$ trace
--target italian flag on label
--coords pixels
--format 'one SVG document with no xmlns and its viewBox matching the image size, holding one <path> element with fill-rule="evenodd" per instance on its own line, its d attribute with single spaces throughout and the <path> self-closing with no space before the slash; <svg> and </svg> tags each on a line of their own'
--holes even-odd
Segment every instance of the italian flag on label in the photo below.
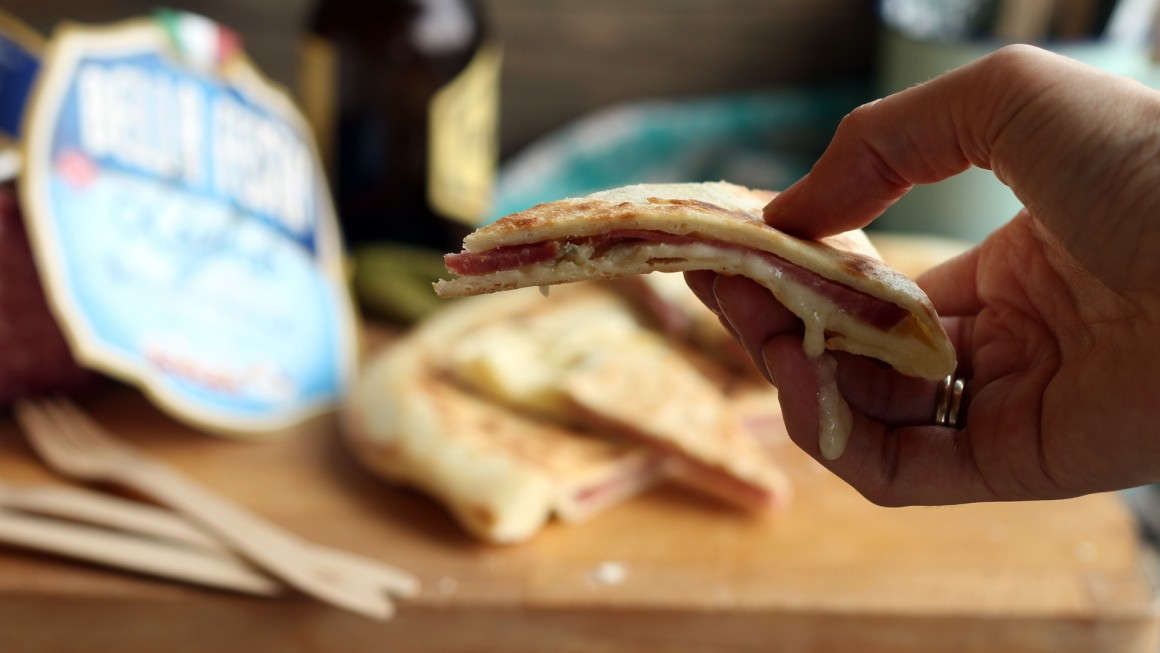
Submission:
<svg viewBox="0 0 1160 653">
<path fill-rule="evenodd" d="M 173 43 L 176 51 L 183 62 L 196 70 L 209 72 L 222 68 L 242 51 L 241 39 L 236 32 L 203 16 L 186 12 L 163 9 L 155 12 L 155 17 L 166 31 Z"/>
</svg>

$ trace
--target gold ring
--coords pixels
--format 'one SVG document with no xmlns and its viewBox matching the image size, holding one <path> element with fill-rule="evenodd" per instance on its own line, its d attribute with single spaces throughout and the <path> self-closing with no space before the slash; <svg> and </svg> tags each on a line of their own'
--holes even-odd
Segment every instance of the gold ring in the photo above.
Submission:
<svg viewBox="0 0 1160 653">
<path fill-rule="evenodd" d="M 955 428 L 961 427 L 965 415 L 963 399 L 965 392 L 965 380 L 952 374 L 944 378 L 940 383 L 936 393 L 934 417 L 934 425 L 945 426 Z"/>
</svg>

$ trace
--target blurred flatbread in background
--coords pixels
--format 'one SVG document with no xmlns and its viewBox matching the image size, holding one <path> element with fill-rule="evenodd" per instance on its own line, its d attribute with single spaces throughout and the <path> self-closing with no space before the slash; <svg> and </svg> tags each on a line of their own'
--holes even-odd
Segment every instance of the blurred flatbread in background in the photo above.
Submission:
<svg viewBox="0 0 1160 653">
<path fill-rule="evenodd" d="M 693 293 L 685 282 L 682 273 L 655 273 L 627 277 L 606 281 L 607 285 L 632 303 L 651 325 L 675 340 L 687 343 L 736 371 L 750 373 L 755 379 L 759 378 L 745 351 L 724 327 L 716 316 Z"/>
<path fill-rule="evenodd" d="M 705 360 L 643 327 L 627 302 L 598 284 L 576 284 L 556 288 L 548 299 L 523 293 L 528 303 L 519 311 L 514 303 L 506 314 L 491 314 L 489 322 L 473 329 L 467 337 L 448 340 L 442 364 L 450 374 L 477 392 L 524 412 L 542 416 L 564 424 L 581 424 L 600 434 L 617 435 L 672 454 L 671 470 L 678 479 L 739 506 L 758 510 L 784 502 L 789 494 L 788 483 L 770 452 L 736 420 L 727 392 L 731 376 L 714 363 Z"/>
<path fill-rule="evenodd" d="M 500 309 L 492 311 L 456 337 L 448 338 L 439 356 L 438 365 L 450 375 L 480 394 L 524 412 L 563 422 L 571 421 L 572 412 L 560 390 L 563 377 L 603 349 L 616 348 L 633 334 L 641 332 L 642 328 L 624 301 L 615 295 L 591 284 L 576 284 L 554 289 L 546 299 L 533 292 L 523 292 Z"/>
<path fill-rule="evenodd" d="M 362 463 L 389 480 L 421 489 L 443 502 L 470 533 L 490 542 L 519 542 L 534 534 L 554 515 L 568 522 L 586 518 L 668 478 L 737 506 L 758 511 L 788 501 L 790 486 L 775 459 L 787 441 L 774 388 L 743 376 L 689 341 L 669 338 L 648 325 L 634 303 L 600 283 L 578 283 L 557 287 L 546 298 L 534 289 L 466 299 L 436 313 L 367 364 L 342 414 L 347 441 Z M 730 337 L 692 294 L 685 294 L 687 310 L 702 309 L 725 339 Z M 668 280 L 671 295 L 690 292 L 679 276 Z"/>
<path fill-rule="evenodd" d="M 936 236 L 882 232 L 866 232 L 883 259 L 889 266 L 913 279 L 929 269 L 966 251 L 972 247 L 972 243 Z"/>
<path fill-rule="evenodd" d="M 472 300 L 442 312 L 370 362 L 358 381 L 343 412 L 344 433 L 354 453 L 365 465 L 390 480 L 421 489 L 443 502 L 470 533 L 492 542 L 519 542 L 536 533 L 553 514 L 570 521 L 581 520 L 645 489 L 660 477 L 665 456 L 633 444 L 598 438 L 521 413 L 466 390 L 435 363 L 439 353 L 455 340 L 467 338 L 479 322 L 525 299 L 517 295 L 500 295 Z"/>
<path fill-rule="evenodd" d="M 792 444 L 785 425 L 776 389 L 762 380 L 761 384 L 753 383 L 738 385 L 729 394 L 729 402 L 735 428 L 747 434 L 776 455 L 780 449 Z"/>
</svg>

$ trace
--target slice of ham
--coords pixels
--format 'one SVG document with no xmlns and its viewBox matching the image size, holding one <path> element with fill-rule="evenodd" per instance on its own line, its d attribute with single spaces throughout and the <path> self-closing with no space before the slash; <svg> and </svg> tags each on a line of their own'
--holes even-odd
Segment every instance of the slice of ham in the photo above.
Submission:
<svg viewBox="0 0 1160 653">
<path fill-rule="evenodd" d="M 745 481 L 719 468 L 714 467 L 687 456 L 675 456 L 670 458 L 668 470 L 672 477 L 685 485 L 747 510 L 760 512 L 784 504 L 788 497 L 778 495 L 769 489 Z"/>
<path fill-rule="evenodd" d="M 748 510 L 760 512 L 787 503 L 788 497 L 778 495 L 767 488 L 744 481 L 726 471 L 697 460 L 659 442 L 650 442 L 652 446 L 666 455 L 651 459 L 647 467 L 605 479 L 597 483 L 577 487 L 568 497 L 567 505 L 556 507 L 561 517 L 569 521 L 580 521 L 623 498 L 651 485 L 659 479 L 666 477 L 732 505 Z"/>
<path fill-rule="evenodd" d="M 479 253 L 462 252 L 455 254 L 445 254 L 444 263 L 449 270 L 461 275 L 481 275 L 503 270 L 509 270 L 537 263 L 553 260 L 560 250 L 560 243 L 556 241 L 546 241 L 538 243 L 502 247 Z"/>
<path fill-rule="evenodd" d="M 576 522 L 585 520 L 600 511 L 650 487 L 662 478 L 667 469 L 667 456 L 657 453 L 650 453 L 627 465 L 619 465 L 617 469 L 608 475 L 590 479 L 565 492 L 555 507 L 556 515 L 566 521 Z"/>
<path fill-rule="evenodd" d="M 788 497 L 774 488 L 742 478 L 711 462 L 700 459 L 683 450 L 676 444 L 666 439 L 648 434 L 637 425 L 596 412 L 573 400 L 573 409 L 583 422 L 597 431 L 609 432 L 641 443 L 662 454 L 663 470 L 666 475 L 685 485 L 747 510 L 762 511 L 785 503 Z"/>
<path fill-rule="evenodd" d="M 663 457 L 657 456 L 648 459 L 638 467 L 623 470 L 617 475 L 602 479 L 598 482 L 578 487 L 572 494 L 572 498 L 575 503 L 584 507 L 601 505 L 633 488 L 640 487 L 651 483 L 659 474 L 664 461 Z"/>
<path fill-rule="evenodd" d="M 674 245 L 700 244 L 754 253 L 760 256 L 785 276 L 827 298 L 843 311 L 868 324 L 887 331 L 908 316 L 906 310 L 897 305 L 821 276 L 774 254 L 712 239 L 647 230 L 620 230 L 601 235 L 567 240 L 572 244 L 591 244 L 594 249 L 594 256 L 598 256 L 617 246 L 636 243 L 662 243 Z M 462 252 L 445 256 L 445 265 L 454 273 L 466 276 L 482 275 L 554 260 L 561 250 L 561 241 L 545 241 L 533 244 L 502 247 L 482 252 Z"/>
</svg>

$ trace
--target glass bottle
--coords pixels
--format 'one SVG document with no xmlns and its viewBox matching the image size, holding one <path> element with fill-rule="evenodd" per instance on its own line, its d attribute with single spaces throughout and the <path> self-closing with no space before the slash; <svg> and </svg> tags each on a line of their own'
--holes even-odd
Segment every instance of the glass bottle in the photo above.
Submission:
<svg viewBox="0 0 1160 653">
<path fill-rule="evenodd" d="M 350 0 L 321 0 L 314 11 L 304 43 L 300 85 L 302 103 L 329 168 L 337 210 L 348 245 L 355 247 L 372 242 L 393 241 L 454 252 L 464 234 L 488 215 L 497 158 L 499 50 L 490 40 L 479 3 L 467 0 L 392 0 L 373 2 Z"/>
</svg>

